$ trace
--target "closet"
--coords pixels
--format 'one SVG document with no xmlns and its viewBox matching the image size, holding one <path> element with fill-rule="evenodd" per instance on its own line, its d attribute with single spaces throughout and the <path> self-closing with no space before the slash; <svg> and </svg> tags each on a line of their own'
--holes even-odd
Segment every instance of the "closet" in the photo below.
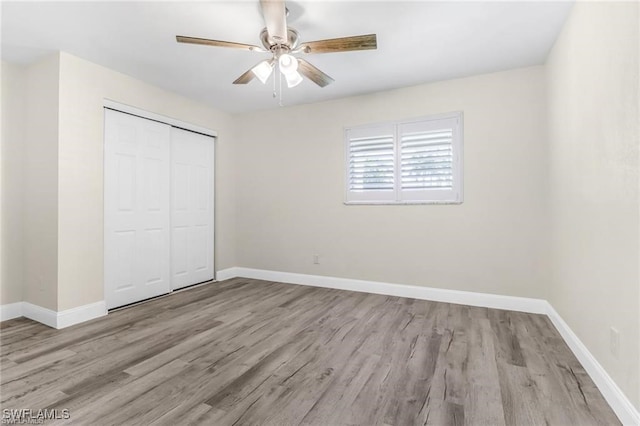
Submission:
<svg viewBox="0 0 640 426">
<path fill-rule="evenodd" d="M 104 159 L 104 236 L 105 298 L 108 309 L 114 308 L 168 293 L 174 290 L 214 279 L 214 137 L 179 128 L 169 124 L 114 110 L 105 108 Z"/>
</svg>

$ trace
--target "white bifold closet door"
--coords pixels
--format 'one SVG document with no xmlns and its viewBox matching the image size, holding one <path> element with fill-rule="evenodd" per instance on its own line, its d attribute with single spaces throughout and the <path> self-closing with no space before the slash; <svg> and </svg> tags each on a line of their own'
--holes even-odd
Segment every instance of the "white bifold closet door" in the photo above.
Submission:
<svg viewBox="0 0 640 426">
<path fill-rule="evenodd" d="M 171 232 L 171 278 L 172 288 L 176 289 L 213 279 L 214 275 L 213 263 L 214 257 L 214 229 L 213 225 L 214 213 L 213 171 L 214 159 L 214 141 L 212 137 L 173 127 L 171 131 L 172 148 L 171 153 L 172 171 Z"/>
<path fill-rule="evenodd" d="M 213 138 L 175 128 L 170 125 L 107 109 L 105 113 L 105 171 L 104 175 L 105 213 L 105 300 L 109 309 L 168 293 L 175 289 L 213 279 Z"/>
<path fill-rule="evenodd" d="M 171 126 L 153 121 L 107 109 L 105 113 L 105 178 L 104 182 L 105 200 L 105 296 L 108 309 L 170 292 L 170 176 Z"/>
</svg>

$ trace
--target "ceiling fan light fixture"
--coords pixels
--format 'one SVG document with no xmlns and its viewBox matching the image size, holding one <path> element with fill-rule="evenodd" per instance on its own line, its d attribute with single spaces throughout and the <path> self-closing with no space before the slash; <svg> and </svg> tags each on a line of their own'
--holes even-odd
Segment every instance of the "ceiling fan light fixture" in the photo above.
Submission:
<svg viewBox="0 0 640 426">
<path fill-rule="evenodd" d="M 264 84 L 265 84 L 271 74 L 273 70 L 273 61 L 268 61 L 266 60 L 261 62 L 252 69 L 253 74 Z"/>
<path fill-rule="evenodd" d="M 265 27 L 260 34 L 260 40 L 263 46 L 219 40 L 177 35 L 176 42 L 230 48 L 271 54 L 271 58 L 263 61 L 246 71 L 233 81 L 234 85 L 246 85 L 257 77 L 264 85 L 276 69 L 277 78 L 273 79 L 274 99 L 277 95 L 276 85 L 281 88 L 283 75 L 289 88 L 299 85 L 304 76 L 320 87 L 324 87 L 331 83 L 335 80 L 305 60 L 294 56 L 300 53 L 310 54 L 370 50 L 377 48 L 377 34 L 360 35 L 310 41 L 301 44 L 298 32 L 287 25 L 287 19 L 289 12 L 285 4 L 285 0 L 258 0 L 261 6 Z"/>
<path fill-rule="evenodd" d="M 293 56 L 287 53 L 280 55 L 279 59 L 278 59 L 281 72 L 285 75 L 296 73 L 297 74 L 298 63 L 297 59 Z"/>
<path fill-rule="evenodd" d="M 303 80 L 302 76 L 296 71 L 295 71 L 282 75 L 284 75 L 287 83 L 287 88 L 292 88 L 300 84 Z"/>
</svg>

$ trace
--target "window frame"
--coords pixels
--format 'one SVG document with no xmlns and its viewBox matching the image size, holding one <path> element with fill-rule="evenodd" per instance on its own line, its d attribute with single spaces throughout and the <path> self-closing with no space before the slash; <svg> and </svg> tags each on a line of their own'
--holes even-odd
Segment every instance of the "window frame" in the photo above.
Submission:
<svg viewBox="0 0 640 426">
<path fill-rule="evenodd" d="M 463 170 L 464 134 L 463 111 L 458 111 L 447 113 L 437 114 L 404 120 L 372 123 L 344 128 L 344 205 L 411 205 L 434 204 L 462 204 L 464 199 L 463 188 Z M 406 126 L 425 124 L 427 126 L 433 122 L 441 122 L 455 119 L 455 124 L 451 127 L 453 131 L 452 140 L 452 149 L 453 153 L 452 170 L 453 185 L 451 190 L 429 189 L 422 189 L 416 190 L 402 189 L 401 174 L 401 127 Z M 375 135 L 376 129 L 388 129 L 393 128 L 394 160 L 394 191 L 369 191 L 359 192 L 350 190 L 350 133 L 355 132 L 361 135 Z M 409 193 L 413 197 L 408 197 Z"/>
</svg>

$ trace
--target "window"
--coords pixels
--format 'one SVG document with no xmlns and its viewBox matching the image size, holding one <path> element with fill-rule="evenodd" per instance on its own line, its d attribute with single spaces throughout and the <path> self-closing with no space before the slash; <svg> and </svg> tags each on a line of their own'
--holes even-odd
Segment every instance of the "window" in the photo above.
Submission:
<svg viewBox="0 0 640 426">
<path fill-rule="evenodd" d="M 345 129 L 346 161 L 346 204 L 462 203 L 462 113 L 452 113 L 394 123 L 367 125 Z"/>
</svg>

